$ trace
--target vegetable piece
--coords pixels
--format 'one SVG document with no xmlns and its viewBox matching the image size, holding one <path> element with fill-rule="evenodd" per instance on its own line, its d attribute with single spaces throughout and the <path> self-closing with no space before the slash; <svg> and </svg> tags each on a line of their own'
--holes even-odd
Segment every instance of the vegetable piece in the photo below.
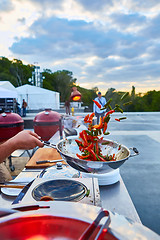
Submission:
<svg viewBox="0 0 160 240">
<path fill-rule="evenodd" d="M 99 149 L 98 142 L 96 142 L 96 152 L 97 156 L 99 153 Z"/>
<path fill-rule="evenodd" d="M 98 156 L 101 161 L 105 162 L 106 161 L 103 157 L 99 156 Z"/>
<path fill-rule="evenodd" d="M 89 116 L 88 121 L 88 122 L 92 122 L 93 118 L 95 115 L 95 113 L 93 113 Z"/>
<path fill-rule="evenodd" d="M 112 99 L 113 98 L 109 99 L 107 103 L 105 104 L 103 108 L 100 109 L 103 110 L 109 108 L 111 110 L 112 110 L 112 106 L 111 108 L 110 104 L 112 100 Z"/>
<path fill-rule="evenodd" d="M 126 117 L 123 117 L 119 118 L 119 120 L 123 120 L 127 118 Z"/>
<path fill-rule="evenodd" d="M 87 150 L 92 154 L 94 160 L 96 161 L 97 159 L 95 152 L 91 149 Z"/>
<path fill-rule="evenodd" d="M 115 110 L 111 110 L 107 112 L 105 116 L 105 117 L 115 112 Z"/>
<path fill-rule="evenodd" d="M 89 117 L 89 114 L 85 116 L 84 121 L 85 122 L 87 122 Z"/>
<path fill-rule="evenodd" d="M 130 102 L 123 103 L 124 106 L 132 104 L 132 101 L 128 101 Z"/>
<path fill-rule="evenodd" d="M 87 158 L 91 157 L 90 156 L 90 154 L 86 155 L 82 155 L 76 154 L 77 157 L 81 159 L 85 159 L 89 160 Z"/>
<path fill-rule="evenodd" d="M 93 128 L 98 129 L 99 129 L 103 128 L 103 124 L 102 117 L 100 117 L 100 121 L 98 125 L 94 125 Z"/>
<path fill-rule="evenodd" d="M 90 151 L 89 150 L 93 149 L 94 146 L 93 141 L 86 149 L 86 150 Z"/>
<path fill-rule="evenodd" d="M 104 135 L 109 135 L 111 133 L 109 132 L 105 132 Z"/>
<path fill-rule="evenodd" d="M 115 120 L 120 122 L 122 120 L 126 119 L 126 117 L 122 117 L 118 119 L 116 117 Z"/>
<path fill-rule="evenodd" d="M 108 100 L 108 102 L 103 106 L 106 108 L 109 106 L 112 100 L 112 98 Z"/>
<path fill-rule="evenodd" d="M 98 107 L 99 108 L 101 109 L 102 105 L 101 107 L 101 104 L 94 100 L 93 101 Z"/>
<path fill-rule="evenodd" d="M 83 146 L 84 144 L 85 142 L 85 145 L 89 146 L 88 145 L 87 135 L 85 134 L 87 134 L 85 130 L 81 131 L 83 132 L 80 132 L 79 137 L 80 135 L 80 138 L 84 141 Z"/>
<path fill-rule="evenodd" d="M 108 115 L 104 117 L 104 122 L 108 123 L 110 119 L 110 115 Z"/>
<path fill-rule="evenodd" d="M 121 98 L 122 101 L 125 97 L 127 97 L 129 93 L 129 92 L 127 92 L 123 94 Z"/>
<path fill-rule="evenodd" d="M 106 145 L 110 143 L 107 141 L 101 143 L 102 145 Z"/>
<path fill-rule="evenodd" d="M 82 142 L 76 139 L 77 140 L 75 140 L 78 145 L 78 146 L 82 146 Z"/>
<path fill-rule="evenodd" d="M 107 122 L 104 123 L 103 134 L 106 132 L 107 128 Z"/>
<path fill-rule="evenodd" d="M 86 195 L 86 197 L 88 197 L 90 193 L 90 189 L 88 189 Z"/>
</svg>

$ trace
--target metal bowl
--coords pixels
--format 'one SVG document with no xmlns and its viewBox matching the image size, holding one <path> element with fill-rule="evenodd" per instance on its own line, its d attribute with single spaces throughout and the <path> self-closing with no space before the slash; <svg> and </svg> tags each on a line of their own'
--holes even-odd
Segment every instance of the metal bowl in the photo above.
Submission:
<svg viewBox="0 0 160 240">
<path fill-rule="evenodd" d="M 117 161 L 110 161 L 106 162 L 98 161 L 92 161 L 82 160 L 77 157 L 76 153 L 82 154 L 81 153 L 77 144 L 75 141 L 77 138 L 77 136 L 73 136 L 65 140 L 62 140 L 57 143 L 56 148 L 61 155 L 63 159 L 65 159 L 68 164 L 72 167 L 78 170 L 78 171 L 90 173 L 96 173 L 100 174 L 110 172 L 118 168 L 129 158 L 138 155 L 139 153 L 137 149 L 133 147 L 134 148 L 127 148 L 126 146 L 119 144 L 116 142 L 111 140 L 105 139 L 104 140 L 108 142 L 107 145 L 101 145 L 102 153 L 106 155 L 111 155 L 115 154 L 116 160 Z M 133 152 L 132 154 L 130 150 L 134 151 Z"/>
</svg>

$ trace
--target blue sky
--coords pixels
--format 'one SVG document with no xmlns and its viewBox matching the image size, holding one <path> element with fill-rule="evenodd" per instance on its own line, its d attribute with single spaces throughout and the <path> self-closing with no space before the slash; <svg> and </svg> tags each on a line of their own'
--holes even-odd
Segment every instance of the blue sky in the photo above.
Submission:
<svg viewBox="0 0 160 240">
<path fill-rule="evenodd" d="M 0 0 L 0 56 L 4 56 L 10 59 L 16 58 L 21 60 L 26 64 L 31 64 L 38 63 L 42 70 L 47 68 L 53 71 L 61 70 L 65 69 L 73 72 L 73 76 L 77 79 L 77 83 L 82 87 L 88 88 L 97 87 L 104 93 L 111 87 L 119 91 L 131 91 L 133 84 L 136 89 L 136 93 L 141 92 L 146 92 L 150 90 L 160 90 L 160 0 L 147 0 L 143 1 L 137 0 L 97 0 L 4 0 Z"/>
</svg>

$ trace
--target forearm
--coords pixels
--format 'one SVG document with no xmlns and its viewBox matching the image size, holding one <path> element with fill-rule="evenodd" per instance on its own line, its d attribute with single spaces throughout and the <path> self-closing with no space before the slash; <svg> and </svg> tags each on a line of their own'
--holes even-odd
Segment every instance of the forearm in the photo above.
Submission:
<svg viewBox="0 0 160 240">
<path fill-rule="evenodd" d="M 35 133 L 28 130 L 23 130 L 13 137 L 8 140 L 4 143 L 0 145 L 0 162 L 3 162 L 7 157 L 11 155 L 11 153 L 18 149 L 23 149 L 27 150 L 35 148 L 36 146 L 41 147 L 43 147 L 43 143 L 40 141 L 39 136 Z"/>
<path fill-rule="evenodd" d="M 0 144 L 0 163 L 2 163 L 5 159 L 11 155 L 11 153 L 15 151 L 16 149 L 14 142 L 10 139 L 8 140 L 2 144 Z"/>
</svg>

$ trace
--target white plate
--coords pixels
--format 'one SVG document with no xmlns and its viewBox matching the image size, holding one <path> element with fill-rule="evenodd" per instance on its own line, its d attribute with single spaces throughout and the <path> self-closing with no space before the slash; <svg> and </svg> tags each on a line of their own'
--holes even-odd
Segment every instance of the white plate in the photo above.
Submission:
<svg viewBox="0 0 160 240">
<path fill-rule="evenodd" d="M 10 188 L 1 188 L 1 192 L 6 195 L 11 196 L 18 196 L 22 189 Z M 34 179 L 32 178 L 19 178 L 17 179 L 11 180 L 11 182 L 24 182 L 28 183 Z"/>
<path fill-rule="evenodd" d="M 111 185 L 119 181 L 120 179 L 120 177 L 119 168 L 117 169 L 112 171 L 108 173 L 102 174 L 86 173 L 82 172 L 82 178 L 98 178 L 98 181 L 99 185 Z"/>
</svg>

